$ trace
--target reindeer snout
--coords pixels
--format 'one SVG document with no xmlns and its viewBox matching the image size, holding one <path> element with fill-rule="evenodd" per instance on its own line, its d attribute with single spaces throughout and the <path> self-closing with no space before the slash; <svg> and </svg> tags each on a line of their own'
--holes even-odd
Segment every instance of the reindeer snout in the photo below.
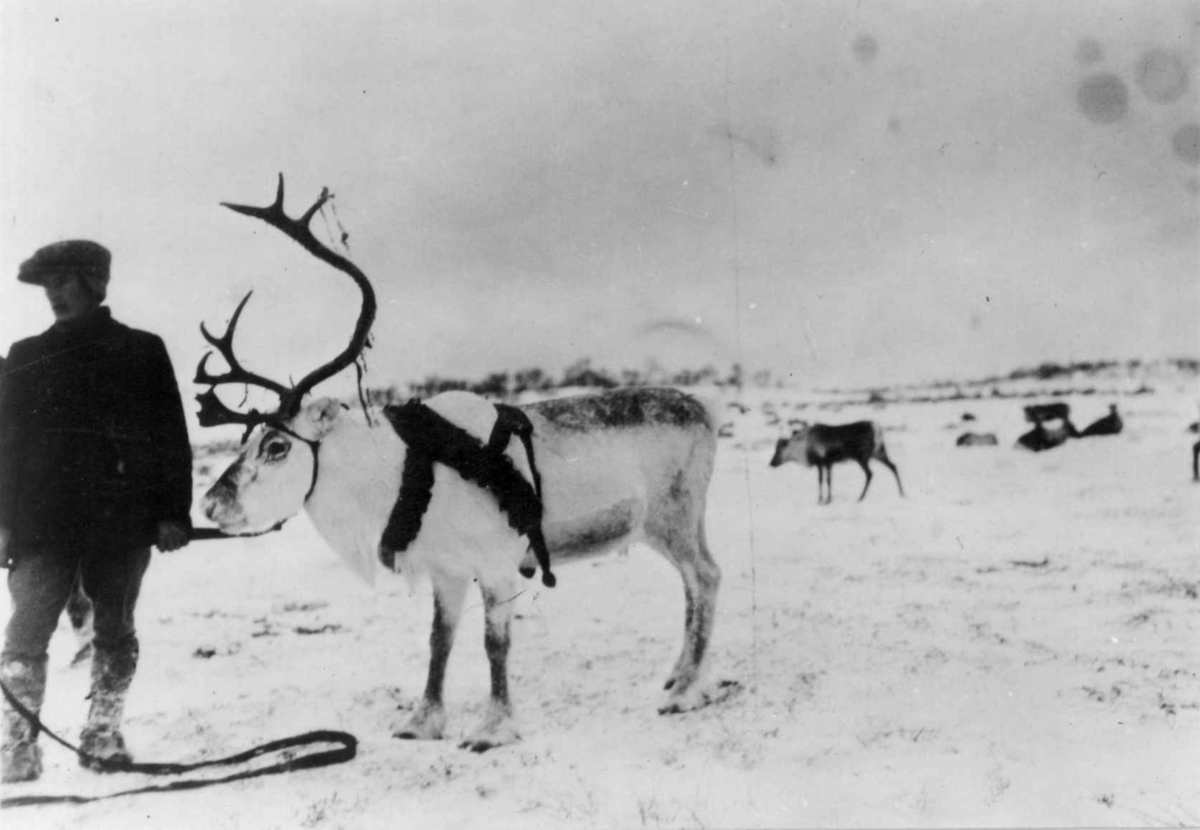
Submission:
<svg viewBox="0 0 1200 830">
<path fill-rule="evenodd" d="M 203 513 L 209 519 L 219 523 L 226 518 L 231 505 L 235 503 L 236 489 L 222 478 L 215 483 L 208 491 L 203 498 Z"/>
</svg>

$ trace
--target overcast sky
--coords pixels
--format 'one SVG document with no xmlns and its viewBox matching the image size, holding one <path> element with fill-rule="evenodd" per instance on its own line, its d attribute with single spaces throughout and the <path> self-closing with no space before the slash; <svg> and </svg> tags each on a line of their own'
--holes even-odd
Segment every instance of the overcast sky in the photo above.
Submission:
<svg viewBox="0 0 1200 830">
<path fill-rule="evenodd" d="M 0 6 L 0 210 L 0 351 L 52 322 L 42 293 L 15 281 L 18 265 L 40 245 L 65 237 L 92 237 L 114 250 L 110 303 L 119 319 L 164 335 L 186 393 L 203 348 L 199 322 L 219 330 L 244 292 L 255 289 L 238 334 L 243 361 L 269 376 L 301 375 L 345 346 L 358 307 L 352 284 L 270 228 L 220 208 L 219 201 L 270 202 L 278 171 L 286 175 L 290 211 L 299 214 L 328 185 L 337 207 L 312 225 L 349 231 L 350 256 L 371 276 L 381 298 L 368 379 L 374 384 L 538 366 L 555 373 L 582 356 L 609 368 L 640 367 L 651 356 L 670 364 L 767 367 L 800 383 L 870 383 L 978 375 L 1042 361 L 1200 354 L 1200 2 L 1046 2 L 605 2 L 566 0 L 495 2 L 4 2 Z"/>
</svg>

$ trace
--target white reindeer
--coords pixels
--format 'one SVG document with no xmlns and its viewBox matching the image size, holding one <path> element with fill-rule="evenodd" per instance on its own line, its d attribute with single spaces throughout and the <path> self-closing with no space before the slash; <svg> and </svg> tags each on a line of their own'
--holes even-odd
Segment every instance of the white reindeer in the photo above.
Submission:
<svg viewBox="0 0 1200 830">
<path fill-rule="evenodd" d="M 393 733 L 398 738 L 441 739 L 446 733 L 442 681 L 465 596 L 473 580 L 479 583 L 485 607 L 485 646 L 491 669 L 490 705 L 483 721 L 460 745 L 477 752 L 519 740 L 509 696 L 506 664 L 513 599 L 519 591 L 520 573 L 531 573 L 527 541 L 513 530 L 492 494 L 441 463 L 434 465 L 430 500 L 416 539 L 404 552 L 381 548 L 380 541 L 399 493 L 408 447 L 385 418 L 368 416 L 325 397 L 302 407 L 301 399 L 319 382 L 355 362 L 365 342 L 375 311 L 374 291 L 358 267 L 315 240 L 307 225 L 328 196 L 327 191 L 300 220 L 291 219 L 283 212 L 283 177 L 274 204 L 267 208 L 226 205 L 277 227 L 315 255 L 350 275 L 363 291 L 363 306 L 353 340 L 342 354 L 289 388 L 245 371 L 233 355 L 232 338 L 245 298 L 220 339 L 203 332 L 231 367 L 224 375 L 210 375 L 201 360 L 196 381 L 212 385 L 200 398 L 202 424 L 241 423 L 249 427 L 244 449 L 203 498 L 203 512 L 229 534 L 261 533 L 304 508 L 326 543 L 357 569 L 374 569 L 380 560 L 400 572 L 428 572 L 435 597 L 429 669 L 423 699 L 409 720 Z M 625 389 L 599 395 L 546 401 L 522 408 L 532 426 L 533 462 L 540 472 L 544 541 L 554 561 L 566 561 L 644 542 L 664 555 L 682 575 L 686 604 L 683 648 L 665 684 L 670 693 L 659 712 L 675 713 L 705 705 L 712 699 L 702 686 L 704 656 L 711 637 L 720 572 L 705 542 L 705 507 L 716 447 L 716 419 L 698 400 L 671 389 Z M 426 406 L 483 443 L 488 441 L 498 418 L 498 407 L 472 393 L 450 392 L 426 400 Z M 233 382 L 259 385 L 280 394 L 280 409 L 270 414 L 233 412 L 215 395 L 215 385 Z M 504 446 L 505 455 L 528 482 L 536 482 L 524 445 L 513 435 Z"/>
<path fill-rule="evenodd" d="M 829 504 L 832 498 L 832 465 L 843 461 L 854 460 L 861 466 L 866 477 L 859 501 L 865 497 L 873 476 L 869 466 L 870 459 L 877 459 L 891 470 L 896 479 L 900 495 L 904 494 L 898 471 L 888 456 L 883 440 L 882 428 L 870 420 L 841 425 L 809 424 L 801 420 L 789 437 L 779 439 L 769 466 L 773 468 L 791 461 L 818 468 L 818 504 Z"/>
</svg>

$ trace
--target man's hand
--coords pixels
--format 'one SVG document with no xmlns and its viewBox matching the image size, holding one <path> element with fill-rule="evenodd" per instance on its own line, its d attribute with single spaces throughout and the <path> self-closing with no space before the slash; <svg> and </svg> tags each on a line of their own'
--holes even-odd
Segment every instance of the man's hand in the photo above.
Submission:
<svg viewBox="0 0 1200 830">
<path fill-rule="evenodd" d="M 157 523 L 157 539 L 156 544 L 161 552 L 171 552 L 179 549 L 187 545 L 189 541 L 189 535 L 187 527 L 182 523 L 175 520 L 162 520 Z"/>
</svg>

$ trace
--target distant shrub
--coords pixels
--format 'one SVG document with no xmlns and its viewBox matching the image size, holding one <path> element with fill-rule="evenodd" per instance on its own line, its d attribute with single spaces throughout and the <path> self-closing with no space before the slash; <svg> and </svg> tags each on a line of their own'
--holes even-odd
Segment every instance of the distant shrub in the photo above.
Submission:
<svg viewBox="0 0 1200 830">
<path fill-rule="evenodd" d="M 512 390 L 516 394 L 531 391 L 537 392 L 546 391 L 553 388 L 553 382 L 542 369 L 534 367 L 516 371 L 513 376 Z"/>
<path fill-rule="evenodd" d="M 619 383 L 605 371 L 592 368 L 591 360 L 587 358 L 582 358 L 567 368 L 564 372 L 561 386 L 572 387 L 584 387 L 608 389 L 618 387 Z"/>
<path fill-rule="evenodd" d="M 422 382 L 408 384 L 410 392 L 413 397 L 424 399 L 448 391 L 468 390 L 470 383 L 466 380 L 433 376 L 429 376 Z"/>
<path fill-rule="evenodd" d="M 510 377 L 507 372 L 490 373 L 481 381 L 470 386 L 469 390 L 478 395 L 500 398 L 507 398 L 509 394 Z"/>
</svg>

